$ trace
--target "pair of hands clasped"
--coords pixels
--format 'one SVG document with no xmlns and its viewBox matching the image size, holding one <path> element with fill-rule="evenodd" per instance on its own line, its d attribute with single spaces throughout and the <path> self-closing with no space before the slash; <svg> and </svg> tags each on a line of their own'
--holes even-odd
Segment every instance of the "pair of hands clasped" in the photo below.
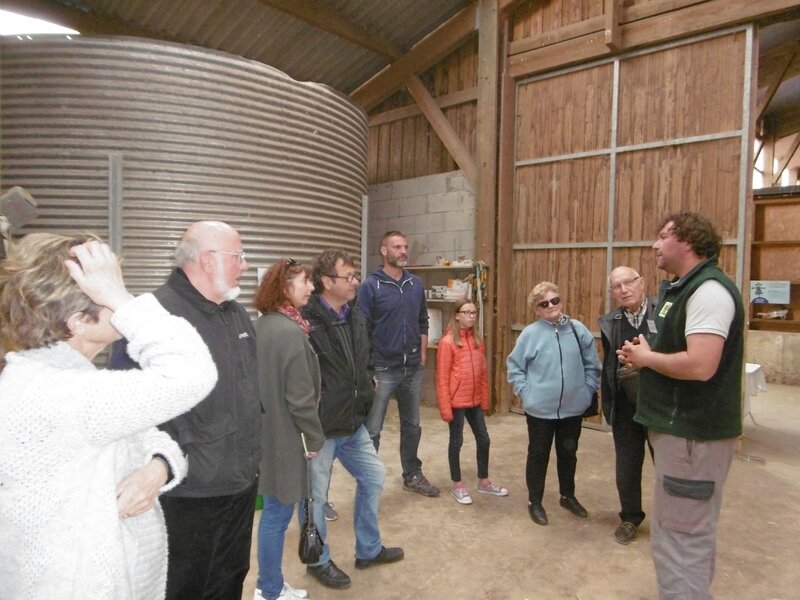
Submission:
<svg viewBox="0 0 800 600">
<path fill-rule="evenodd" d="M 648 357 L 652 352 L 651 348 L 644 335 L 640 335 L 636 338 L 625 342 L 622 347 L 616 353 L 621 364 L 640 368 L 648 366 L 647 361 Z"/>
</svg>

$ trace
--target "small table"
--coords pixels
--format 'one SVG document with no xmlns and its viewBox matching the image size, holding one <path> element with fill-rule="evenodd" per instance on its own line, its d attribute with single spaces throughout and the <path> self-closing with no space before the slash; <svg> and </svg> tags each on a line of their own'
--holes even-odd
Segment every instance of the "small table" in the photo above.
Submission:
<svg viewBox="0 0 800 600">
<path fill-rule="evenodd" d="M 767 385 L 764 371 L 761 365 L 752 363 L 746 363 L 745 374 L 745 378 L 742 402 L 742 418 L 749 416 L 754 424 L 757 424 L 751 411 L 750 397 L 767 390 Z"/>
</svg>

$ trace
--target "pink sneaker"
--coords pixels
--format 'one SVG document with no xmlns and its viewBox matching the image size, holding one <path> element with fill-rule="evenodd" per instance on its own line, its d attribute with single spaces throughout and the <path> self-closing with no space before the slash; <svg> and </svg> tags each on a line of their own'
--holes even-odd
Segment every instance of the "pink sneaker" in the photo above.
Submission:
<svg viewBox="0 0 800 600">
<path fill-rule="evenodd" d="M 472 499 L 465 487 L 453 487 L 450 492 L 453 497 L 455 498 L 458 503 L 466 505 L 472 504 Z"/>
<path fill-rule="evenodd" d="M 479 482 L 477 486 L 477 492 L 487 494 L 498 496 L 508 496 L 509 493 L 507 489 L 492 482 L 489 482 L 488 485 L 483 485 Z"/>
</svg>

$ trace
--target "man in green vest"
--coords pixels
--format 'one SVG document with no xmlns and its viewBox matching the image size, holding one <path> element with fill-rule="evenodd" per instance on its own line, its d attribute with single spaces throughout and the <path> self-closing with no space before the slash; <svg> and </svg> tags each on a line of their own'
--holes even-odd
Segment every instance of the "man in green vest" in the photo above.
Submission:
<svg viewBox="0 0 800 600">
<path fill-rule="evenodd" d="M 643 336 L 625 343 L 618 353 L 622 362 L 640 368 L 636 421 L 648 428 L 648 435 L 655 454 L 655 486 L 651 532 L 651 545 L 661 599 L 711 599 L 709 591 L 714 572 L 716 537 L 723 488 L 741 430 L 744 307 L 739 290 L 716 264 L 722 240 L 706 217 L 684 211 L 664 218 L 654 248 L 658 267 L 676 277 L 661 284 L 650 341 Z"/>
</svg>

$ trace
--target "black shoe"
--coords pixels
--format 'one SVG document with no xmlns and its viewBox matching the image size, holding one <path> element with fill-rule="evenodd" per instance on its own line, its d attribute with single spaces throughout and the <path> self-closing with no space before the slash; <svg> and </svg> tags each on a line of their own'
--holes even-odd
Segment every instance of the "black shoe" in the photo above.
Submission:
<svg viewBox="0 0 800 600">
<path fill-rule="evenodd" d="M 560 506 L 564 507 L 575 515 L 581 518 L 588 518 L 588 513 L 585 508 L 581 505 L 575 497 L 563 497 L 563 495 L 560 499 Z"/>
<path fill-rule="evenodd" d="M 529 503 L 528 508 L 531 519 L 537 524 L 543 526 L 548 524 L 548 519 L 545 511 L 541 503 Z"/>
<path fill-rule="evenodd" d="M 637 531 L 637 526 L 630 522 L 623 521 L 617 528 L 614 533 L 614 538 L 616 542 L 625 545 L 629 544 L 635 538 Z"/>
<path fill-rule="evenodd" d="M 335 589 L 344 589 L 350 587 L 351 583 L 350 577 L 336 566 L 336 565 L 331 559 L 328 562 L 321 565 L 313 566 L 311 565 L 307 566 L 307 572 L 312 575 L 324 586 Z"/>
<path fill-rule="evenodd" d="M 415 492 L 428 497 L 438 497 L 440 493 L 440 490 L 429 482 L 420 470 L 411 477 L 407 479 L 404 479 L 403 490 Z"/>
<path fill-rule="evenodd" d="M 365 569 L 372 566 L 391 563 L 404 559 L 404 552 L 402 548 L 396 547 L 387 548 L 381 545 L 381 549 L 377 556 L 371 559 L 355 559 L 355 567 L 359 569 Z"/>
</svg>

